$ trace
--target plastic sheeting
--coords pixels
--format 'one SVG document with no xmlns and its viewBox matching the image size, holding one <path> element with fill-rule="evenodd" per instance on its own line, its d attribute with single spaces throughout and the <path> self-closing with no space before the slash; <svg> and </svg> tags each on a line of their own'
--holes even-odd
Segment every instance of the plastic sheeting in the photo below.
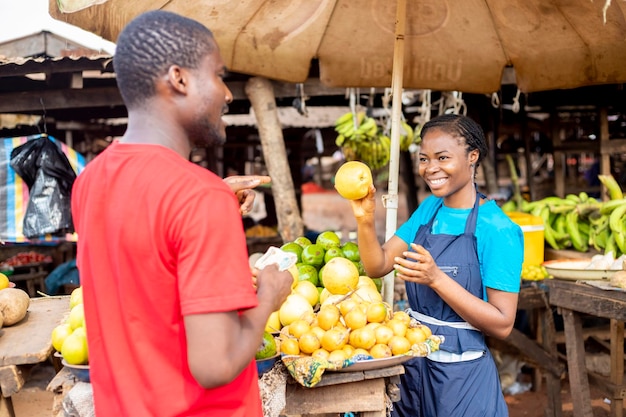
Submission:
<svg viewBox="0 0 626 417">
<path fill-rule="evenodd" d="M 24 223 L 30 199 L 29 185 L 11 166 L 11 155 L 14 149 L 25 144 L 29 141 L 41 139 L 48 139 L 57 146 L 66 157 L 76 176 L 84 169 L 86 162 L 84 157 L 65 144 L 48 135 L 35 135 L 0 139 L 0 238 L 5 242 L 11 242 L 20 243 L 32 241 L 48 241 L 63 240 L 65 236 L 65 230 L 59 236 L 52 233 L 44 234 L 27 238 L 24 232 Z"/>
</svg>

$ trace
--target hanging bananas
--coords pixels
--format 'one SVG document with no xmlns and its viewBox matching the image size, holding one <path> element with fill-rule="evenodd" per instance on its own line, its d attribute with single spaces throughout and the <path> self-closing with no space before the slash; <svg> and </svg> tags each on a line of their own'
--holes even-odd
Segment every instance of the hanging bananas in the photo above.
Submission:
<svg viewBox="0 0 626 417">
<path fill-rule="evenodd" d="M 555 250 L 572 249 L 581 252 L 585 252 L 592 248 L 605 254 L 612 251 L 615 258 L 626 253 L 626 198 L 619 185 L 611 175 L 599 176 L 600 181 L 607 187 L 607 191 L 611 199 L 603 202 L 589 196 L 584 192 L 577 194 L 569 194 L 563 198 L 550 196 L 537 201 L 527 202 L 522 207 L 521 211 L 542 217 L 544 223 L 544 237 L 547 244 Z M 514 207 L 505 203 L 502 207 Z"/>
<path fill-rule="evenodd" d="M 335 122 L 335 130 L 338 134 L 335 141 L 336 145 L 341 148 L 347 160 L 359 160 L 365 163 L 373 170 L 381 169 L 389 163 L 391 144 L 389 136 L 384 133 L 375 119 L 366 115 L 364 111 L 348 112 L 340 116 Z M 400 151 L 408 151 L 410 146 L 419 139 L 419 130 L 412 128 L 404 119 L 401 123 Z"/>
</svg>

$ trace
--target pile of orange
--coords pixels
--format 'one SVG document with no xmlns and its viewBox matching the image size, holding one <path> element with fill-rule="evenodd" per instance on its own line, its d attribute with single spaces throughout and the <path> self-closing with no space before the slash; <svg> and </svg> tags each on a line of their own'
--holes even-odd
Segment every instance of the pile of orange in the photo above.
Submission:
<svg viewBox="0 0 626 417">
<path fill-rule="evenodd" d="M 409 354 L 413 345 L 425 342 L 432 334 L 430 328 L 413 320 L 406 312 L 398 311 L 392 313 L 388 305 L 382 301 L 364 301 L 356 293 L 352 292 L 342 297 L 341 301 L 335 302 L 331 301 L 323 303 L 316 313 L 305 315 L 282 328 L 279 337 L 279 349 L 282 354 L 319 357 L 331 361 L 342 361 L 355 355 L 362 354 L 377 359 Z"/>
</svg>

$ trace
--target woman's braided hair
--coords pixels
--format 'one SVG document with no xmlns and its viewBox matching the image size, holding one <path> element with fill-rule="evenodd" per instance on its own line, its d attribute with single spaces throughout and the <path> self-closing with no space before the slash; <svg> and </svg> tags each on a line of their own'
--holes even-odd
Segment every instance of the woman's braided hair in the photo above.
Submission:
<svg viewBox="0 0 626 417">
<path fill-rule="evenodd" d="M 468 153 L 475 149 L 479 151 L 479 156 L 474 166 L 478 167 L 480 162 L 488 155 L 488 148 L 486 139 L 482 128 L 472 119 L 466 116 L 454 114 L 445 114 L 436 117 L 427 122 L 423 127 L 420 134 L 423 138 L 429 130 L 437 129 L 450 135 L 464 140 L 466 148 L 466 152 Z"/>
<path fill-rule="evenodd" d="M 118 38 L 113 61 L 118 87 L 125 103 L 128 108 L 139 107 L 155 94 L 155 83 L 157 79 L 167 73 L 170 66 L 175 65 L 192 69 L 198 68 L 201 60 L 213 51 L 216 47 L 212 32 L 200 23 L 196 21 L 171 12 L 157 10 L 144 13 L 135 18 L 123 29 Z"/>
</svg>

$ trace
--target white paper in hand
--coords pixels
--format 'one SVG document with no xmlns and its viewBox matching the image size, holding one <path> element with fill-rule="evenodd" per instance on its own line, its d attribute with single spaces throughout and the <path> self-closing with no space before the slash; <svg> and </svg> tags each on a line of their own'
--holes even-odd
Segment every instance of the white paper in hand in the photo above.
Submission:
<svg viewBox="0 0 626 417">
<path fill-rule="evenodd" d="M 271 246 L 264 255 L 259 258 L 253 266 L 261 271 L 265 266 L 272 264 L 276 264 L 280 271 L 284 271 L 296 264 L 297 260 L 297 255 L 293 253 L 284 251 L 277 247 Z"/>
</svg>

